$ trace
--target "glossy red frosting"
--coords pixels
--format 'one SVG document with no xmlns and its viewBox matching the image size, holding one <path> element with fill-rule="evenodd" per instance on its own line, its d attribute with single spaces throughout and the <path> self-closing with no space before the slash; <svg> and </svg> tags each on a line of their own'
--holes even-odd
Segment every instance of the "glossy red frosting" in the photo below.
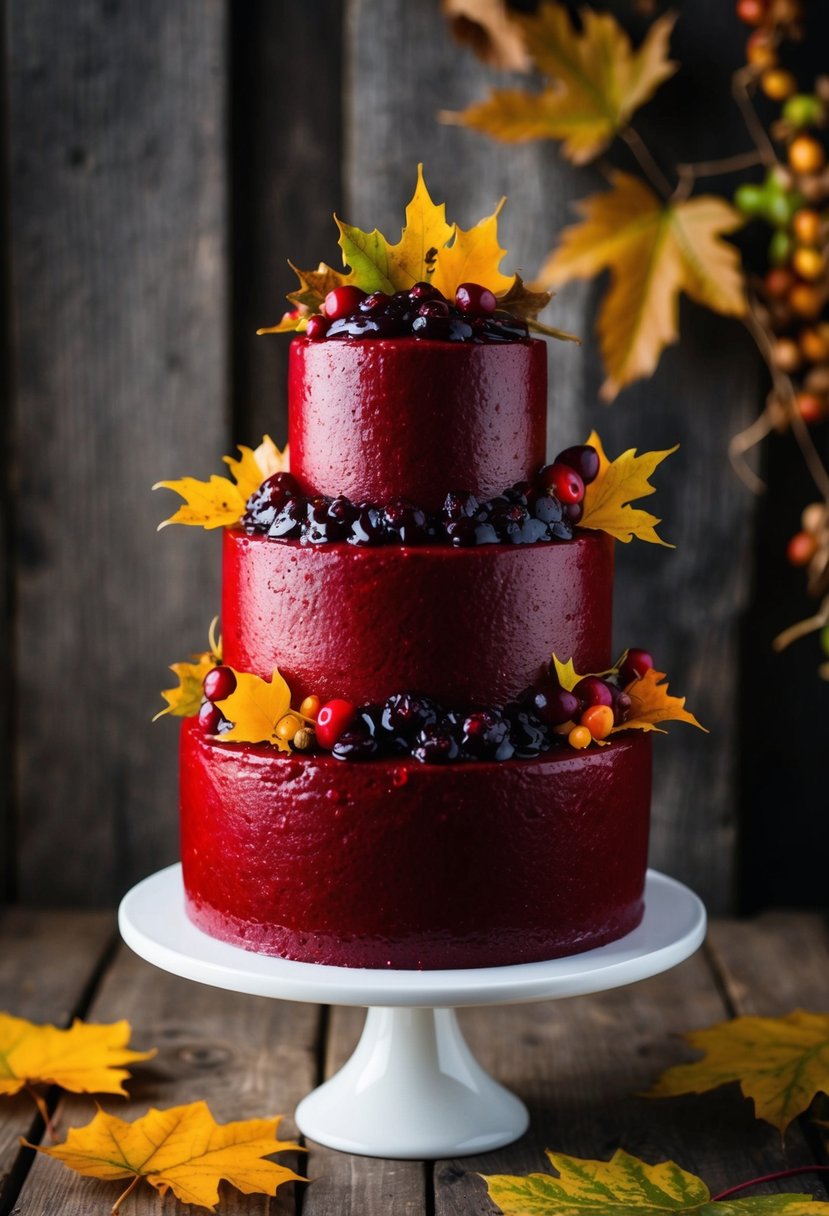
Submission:
<svg viewBox="0 0 829 1216">
<path fill-rule="evenodd" d="M 426 766 L 408 758 L 349 765 L 329 757 L 286 756 L 263 746 L 222 744 L 206 737 L 195 719 L 184 722 L 181 749 L 181 842 L 188 915 L 205 932 L 257 952 L 334 965 L 406 969 L 490 966 L 532 961 L 579 952 L 624 935 L 642 919 L 650 799 L 650 739 L 643 732 L 620 735 L 608 746 L 578 753 L 566 748 L 534 761 Z"/>
<path fill-rule="evenodd" d="M 427 509 L 439 508 L 449 490 L 465 490 L 491 498 L 534 472 L 544 463 L 546 440 L 546 347 L 538 340 L 511 344 L 481 345 L 417 340 L 311 341 L 300 337 L 291 343 L 289 370 L 289 436 L 292 472 L 305 491 L 334 496 L 343 494 L 355 501 L 381 502 L 403 497 Z"/>
<path fill-rule="evenodd" d="M 394 692 L 418 690 L 449 704 L 501 704 L 517 696 L 540 675 L 553 652 L 583 672 L 605 670 L 611 663 L 613 540 L 604 533 L 583 531 L 572 541 L 520 546 L 498 545 L 456 550 L 446 546 L 360 548 L 343 543 L 309 547 L 228 530 L 224 537 L 222 625 L 225 662 L 268 678 L 277 665 L 298 699 L 308 694 L 346 697 L 356 703 L 381 701 Z"/>
</svg>

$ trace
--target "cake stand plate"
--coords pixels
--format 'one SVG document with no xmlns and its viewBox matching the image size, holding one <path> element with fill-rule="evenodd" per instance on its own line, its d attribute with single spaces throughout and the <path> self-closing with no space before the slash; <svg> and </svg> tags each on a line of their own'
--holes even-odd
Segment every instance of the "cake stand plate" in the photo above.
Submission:
<svg viewBox="0 0 829 1216">
<path fill-rule="evenodd" d="M 617 942 L 568 958 L 503 967 L 426 971 L 371 970 L 301 963 L 252 953 L 206 936 L 186 918 L 180 865 L 174 865 L 142 881 L 124 897 L 119 912 L 119 928 L 126 943 L 141 957 L 165 970 L 194 981 L 243 993 L 305 1002 L 368 1007 L 365 1029 L 353 1055 L 336 1075 L 305 1098 L 296 1110 L 296 1123 L 307 1137 L 336 1149 L 370 1156 L 421 1159 L 477 1154 L 514 1141 L 527 1129 L 528 1114 L 523 1104 L 482 1070 L 464 1041 L 453 1010 L 458 1007 L 522 1003 L 593 993 L 623 986 L 668 970 L 690 956 L 705 938 L 706 914 L 701 901 L 687 887 L 657 872 L 647 872 L 645 917 L 639 927 Z"/>
</svg>

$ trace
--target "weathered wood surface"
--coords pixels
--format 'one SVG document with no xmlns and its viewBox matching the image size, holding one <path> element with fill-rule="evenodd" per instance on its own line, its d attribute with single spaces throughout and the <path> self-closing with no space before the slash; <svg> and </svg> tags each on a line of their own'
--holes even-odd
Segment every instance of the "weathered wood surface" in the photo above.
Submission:
<svg viewBox="0 0 829 1216">
<path fill-rule="evenodd" d="M 590 997 L 522 1006 L 461 1011 L 465 1038 L 483 1064 L 530 1105 L 531 1130 L 516 1144 L 486 1155 L 441 1162 L 386 1161 L 335 1153 L 312 1143 L 295 1167 L 314 1181 L 306 1187 L 287 1186 L 274 1202 L 222 1189 L 221 1211 L 313 1216 L 482 1216 L 493 1211 L 479 1173 L 527 1173 L 547 1170 L 544 1149 L 606 1160 L 617 1146 L 653 1162 L 670 1158 L 703 1178 L 714 1192 L 764 1173 L 825 1160 L 804 1119 L 782 1141 L 772 1128 L 754 1120 L 751 1106 L 733 1086 L 709 1094 L 654 1101 L 640 1096 L 666 1068 L 690 1055 L 679 1034 L 742 1013 L 781 1014 L 798 1005 L 817 1011 L 829 1010 L 829 939 L 824 922 L 801 914 L 762 918 L 754 922 L 714 922 L 706 948 L 673 972 L 627 988 Z M 363 1014 L 358 1010 L 332 1010 L 329 1019 L 313 1007 L 241 996 L 191 984 L 156 971 L 122 948 L 106 956 L 112 924 L 105 916 L 15 913 L 0 919 L 0 1008 L 38 1020 L 65 1022 L 73 1011 L 102 1022 L 128 1017 L 136 1048 L 159 1048 L 155 1059 L 134 1068 L 127 1101 L 103 1097 L 102 1105 L 128 1119 L 164 1106 L 205 1098 L 219 1120 L 285 1112 L 284 1136 L 294 1135 L 291 1117 L 299 1098 L 346 1059 L 359 1036 Z M 24 1104 L 0 1099 L 0 1214 L 71 1216 L 108 1211 L 118 1188 L 79 1178 L 50 1160 L 14 1151 L 16 1134 L 43 1135 Z M 89 1120 L 95 1108 L 91 1097 L 61 1099 L 55 1110 L 61 1131 Z M 770 1183 L 764 1190 L 812 1191 L 818 1199 L 829 1196 L 818 1175 Z M 147 1216 L 169 1207 L 146 1185 L 130 1197 L 130 1211 Z"/>
</svg>

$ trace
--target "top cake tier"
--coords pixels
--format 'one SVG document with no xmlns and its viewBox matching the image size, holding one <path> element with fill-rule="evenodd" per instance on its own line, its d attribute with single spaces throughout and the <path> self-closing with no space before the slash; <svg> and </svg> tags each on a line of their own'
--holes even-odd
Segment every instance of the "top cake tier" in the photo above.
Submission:
<svg viewBox="0 0 829 1216">
<path fill-rule="evenodd" d="M 431 510 L 439 508 L 449 490 L 465 490 L 489 499 L 536 471 L 544 463 L 546 443 L 546 347 L 540 340 L 482 345 L 403 339 L 360 341 L 313 341 L 300 337 L 291 343 L 289 374 L 289 436 L 292 472 L 304 491 L 377 503 L 403 498 Z"/>
</svg>

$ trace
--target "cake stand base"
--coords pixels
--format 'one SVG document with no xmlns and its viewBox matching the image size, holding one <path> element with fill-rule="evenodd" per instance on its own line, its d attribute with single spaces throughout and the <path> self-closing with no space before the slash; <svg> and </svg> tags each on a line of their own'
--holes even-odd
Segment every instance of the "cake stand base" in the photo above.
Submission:
<svg viewBox="0 0 829 1216">
<path fill-rule="evenodd" d="M 258 955 L 213 939 L 199 931 L 186 917 L 180 866 L 172 866 L 139 883 L 122 901 L 118 923 L 125 942 L 145 960 L 185 978 L 231 990 L 292 1000 L 368 1007 L 362 1039 L 343 1069 L 299 1103 L 295 1118 L 302 1134 L 329 1147 L 369 1156 L 422 1159 L 476 1154 L 513 1142 L 529 1125 L 526 1107 L 482 1070 L 464 1041 L 454 1013 L 456 1007 L 530 1002 L 600 992 L 664 972 L 692 954 L 704 939 L 706 920 L 703 903 L 683 885 L 654 871 L 647 872 L 645 917 L 638 928 L 617 942 L 568 958 L 512 966 L 438 971 L 390 971 L 322 966 Z"/>
</svg>

